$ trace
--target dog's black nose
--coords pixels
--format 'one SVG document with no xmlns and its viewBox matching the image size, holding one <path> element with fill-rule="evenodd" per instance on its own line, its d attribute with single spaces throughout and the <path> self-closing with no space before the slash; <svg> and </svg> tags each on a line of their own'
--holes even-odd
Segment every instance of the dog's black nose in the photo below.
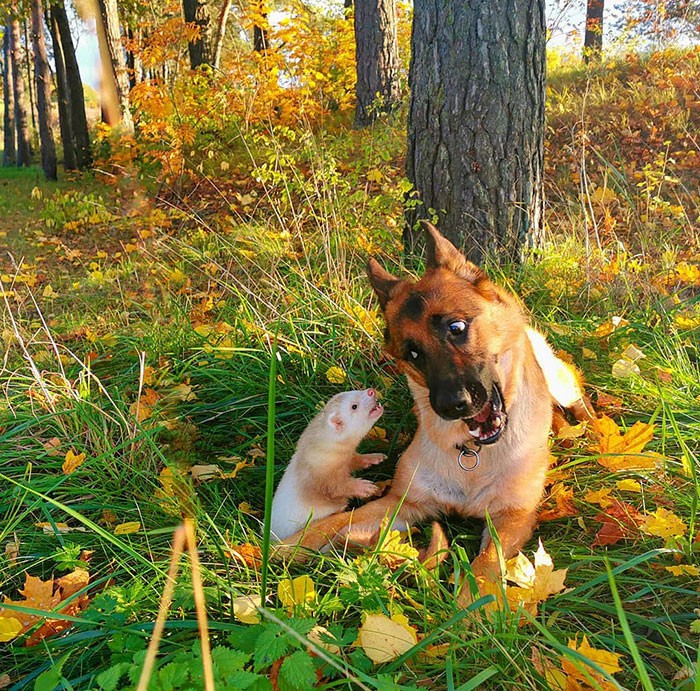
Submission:
<svg viewBox="0 0 700 691">
<path fill-rule="evenodd" d="M 431 403 L 433 408 L 441 417 L 452 420 L 456 420 L 465 416 L 471 407 L 472 403 L 472 399 L 468 391 L 464 389 L 456 389 L 458 390 L 437 392 Z"/>
</svg>

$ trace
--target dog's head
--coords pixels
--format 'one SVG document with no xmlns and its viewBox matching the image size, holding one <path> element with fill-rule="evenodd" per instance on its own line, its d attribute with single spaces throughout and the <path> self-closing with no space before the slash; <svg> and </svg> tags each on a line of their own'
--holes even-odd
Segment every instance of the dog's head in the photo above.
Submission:
<svg viewBox="0 0 700 691">
<path fill-rule="evenodd" d="M 427 245 L 426 273 L 416 282 L 397 279 L 372 259 L 368 265 L 368 275 L 386 319 L 385 342 L 388 353 L 398 361 L 403 372 L 416 384 L 428 390 L 430 405 L 436 414 L 447 420 L 463 420 L 477 443 L 490 445 L 499 439 L 505 427 L 507 402 L 503 392 L 511 389 L 503 379 L 510 373 L 514 348 L 524 325 L 524 318 L 517 302 L 512 296 L 491 282 L 483 271 L 470 262 L 429 223 L 424 223 Z"/>
</svg>

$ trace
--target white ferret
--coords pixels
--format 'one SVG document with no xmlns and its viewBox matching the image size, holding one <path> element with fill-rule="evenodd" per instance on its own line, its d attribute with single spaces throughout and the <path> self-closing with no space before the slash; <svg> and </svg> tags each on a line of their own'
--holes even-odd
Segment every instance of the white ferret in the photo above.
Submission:
<svg viewBox="0 0 700 691">
<path fill-rule="evenodd" d="M 320 413 L 315 416 L 300 437 L 294 453 L 276 490 L 272 505 L 271 531 L 274 539 L 282 540 L 303 528 L 310 519 L 315 520 L 346 509 L 349 498 L 367 498 L 377 493 L 378 487 L 370 481 L 353 477 L 352 472 L 381 462 L 386 457 L 382 454 L 357 454 L 356 447 L 383 413 L 382 404 L 378 401 L 375 389 L 371 389 L 343 392 L 331 398 Z"/>
</svg>

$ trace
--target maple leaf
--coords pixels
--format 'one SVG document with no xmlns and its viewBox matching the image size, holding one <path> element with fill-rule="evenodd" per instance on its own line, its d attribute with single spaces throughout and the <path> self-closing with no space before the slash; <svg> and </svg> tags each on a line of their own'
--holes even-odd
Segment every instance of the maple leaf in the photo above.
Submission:
<svg viewBox="0 0 700 691">
<path fill-rule="evenodd" d="M 62 470 L 65 475 L 69 475 L 73 472 L 85 461 L 86 457 L 85 453 L 76 454 L 73 449 L 69 449 L 65 456 L 64 462 L 62 465 Z"/>
<path fill-rule="evenodd" d="M 562 656 L 561 660 L 563 672 L 567 675 L 567 688 L 571 688 L 568 683 L 572 680 L 579 683 L 579 686 L 570 685 L 574 688 L 586 689 L 598 688 L 604 691 L 613 691 L 619 688 L 617 684 L 609 681 L 599 672 L 584 663 L 586 670 L 585 674 L 570 658 Z M 585 657 L 590 661 L 594 663 L 610 676 L 621 670 L 619 660 L 623 655 L 593 648 L 589 643 L 585 634 L 580 645 L 574 640 L 569 640 L 568 647 Z M 595 681 L 595 685 L 591 686 L 588 675 Z"/>
<path fill-rule="evenodd" d="M 417 559 L 419 554 L 418 550 L 408 543 L 403 541 L 403 537 L 400 531 L 396 530 L 391 530 L 386 534 L 384 539 L 381 544 L 377 546 L 378 560 L 391 569 L 395 569 L 408 560 L 413 560 Z"/>
<path fill-rule="evenodd" d="M 610 496 L 611 490 L 610 488 L 601 488 L 600 490 L 590 491 L 584 496 L 584 500 L 592 504 L 596 504 L 604 509 L 613 504 L 614 499 Z"/>
<path fill-rule="evenodd" d="M 612 504 L 593 518 L 603 524 L 591 545 L 592 547 L 616 544 L 622 539 L 636 536 L 638 527 L 643 519 L 642 515 L 633 505 L 614 499 Z"/>
<path fill-rule="evenodd" d="M 700 577 L 700 567 L 695 565 L 681 564 L 683 565 L 669 566 L 664 568 L 675 576 L 683 576 Z"/>
<path fill-rule="evenodd" d="M 549 494 L 548 501 L 555 500 L 555 507 L 550 509 L 545 509 L 540 512 L 538 518 L 541 521 L 548 521 L 570 516 L 574 516 L 578 514 L 573 502 L 573 488 L 567 486 L 562 483 L 556 483 L 551 489 Z"/>
<path fill-rule="evenodd" d="M 640 527 L 644 533 L 666 539 L 683 536 L 687 531 L 687 525 L 674 513 L 661 507 L 655 511 L 644 516 Z"/>
<path fill-rule="evenodd" d="M 406 618 L 400 615 L 394 615 L 390 618 L 383 614 L 367 614 L 364 621 L 358 631 L 358 643 L 368 657 L 375 663 L 383 663 L 394 659 L 411 649 L 417 642 L 417 636 L 415 630 L 408 625 Z"/>
<path fill-rule="evenodd" d="M 592 450 L 600 455 L 598 463 L 613 472 L 625 470 L 653 469 L 659 463 L 660 455 L 648 452 L 642 453 L 643 448 L 653 438 L 654 426 L 638 421 L 623 435 L 618 425 L 608 416 L 604 415 L 593 421 L 591 428 L 593 434 L 598 437 L 598 442 L 591 446 Z"/>
</svg>

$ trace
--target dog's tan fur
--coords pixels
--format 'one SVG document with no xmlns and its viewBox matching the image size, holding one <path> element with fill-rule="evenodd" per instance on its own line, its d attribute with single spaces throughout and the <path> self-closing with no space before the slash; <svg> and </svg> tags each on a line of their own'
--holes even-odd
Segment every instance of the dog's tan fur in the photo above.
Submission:
<svg viewBox="0 0 700 691">
<path fill-rule="evenodd" d="M 482 519 L 488 513 L 497 532 L 506 558 L 520 550 L 532 532 L 548 466 L 548 437 L 552 416 L 552 399 L 527 332 L 527 319 L 516 297 L 494 284 L 431 226 L 425 223 L 428 252 L 427 271 L 418 282 L 402 281 L 391 275 L 372 259 L 367 271 L 384 313 L 387 325 L 387 350 L 399 363 L 414 397 L 418 426 L 414 439 L 399 460 L 389 493 L 355 510 L 326 517 L 310 525 L 305 533 L 290 537 L 286 542 L 315 550 L 339 537 L 365 544 L 372 541 L 384 517 L 395 515 L 395 526 L 402 528 L 421 520 L 451 512 Z M 405 343 L 419 343 L 426 359 L 437 358 L 455 368 L 471 368 L 480 372 L 488 368 L 500 386 L 507 411 L 507 424 L 498 441 L 480 449 L 480 465 L 469 473 L 458 466 L 458 446 L 472 441 L 466 422 L 440 418 L 431 405 L 426 377 L 405 354 Z M 468 339 L 458 348 L 431 336 L 430 322 L 445 314 L 469 321 Z M 479 553 L 471 566 L 476 575 L 493 575 L 498 572 L 498 554 L 486 528 Z M 406 307 L 409 300 L 424 303 L 412 315 Z"/>
</svg>

